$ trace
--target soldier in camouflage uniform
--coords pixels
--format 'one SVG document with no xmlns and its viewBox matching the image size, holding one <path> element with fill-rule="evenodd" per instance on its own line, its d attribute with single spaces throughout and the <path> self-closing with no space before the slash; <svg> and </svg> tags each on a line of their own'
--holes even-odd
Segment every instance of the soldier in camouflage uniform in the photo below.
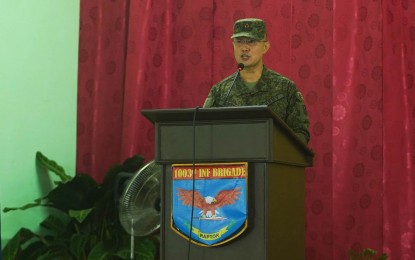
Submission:
<svg viewBox="0 0 415 260">
<path fill-rule="evenodd" d="M 262 57 L 268 50 L 270 46 L 269 42 L 266 38 L 266 29 L 264 21 L 259 19 L 249 18 L 236 21 L 234 25 L 234 34 L 232 35 L 235 59 L 238 64 L 243 63 L 245 67 L 238 73 L 234 73 L 212 87 L 203 107 L 247 106 L 260 105 L 268 105 L 272 111 L 276 113 L 297 135 L 297 136 L 307 144 L 310 138 L 308 129 L 309 125 L 309 121 L 303 98 L 296 86 L 294 82 L 279 74 L 265 67 L 263 63 Z M 234 84 L 233 88 L 231 89 L 232 84 Z"/>
</svg>

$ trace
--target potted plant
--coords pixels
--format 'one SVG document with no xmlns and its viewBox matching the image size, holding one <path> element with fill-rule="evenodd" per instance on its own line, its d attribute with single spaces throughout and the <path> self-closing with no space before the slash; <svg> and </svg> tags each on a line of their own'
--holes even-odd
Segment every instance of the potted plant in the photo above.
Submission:
<svg viewBox="0 0 415 260">
<path fill-rule="evenodd" d="M 21 228 L 7 244 L 3 250 L 3 259 L 7 260 L 12 259 L 130 259 L 130 235 L 123 230 L 118 218 L 117 184 L 121 186 L 121 175 L 127 173 L 131 176 L 143 166 L 144 158 L 139 155 L 129 158 L 122 164 L 112 166 L 100 185 L 87 174 L 79 174 L 74 177 L 67 175 L 62 167 L 54 161 L 49 159 L 41 153 L 36 152 L 36 161 L 39 167 L 54 173 L 60 178 L 56 183 L 58 185 L 45 196 L 21 207 L 11 208 L 4 208 L 4 212 L 15 210 L 25 210 L 39 206 L 51 208 L 51 213 L 41 224 L 41 234 L 37 234 L 26 228 Z M 134 259 L 154 259 L 156 254 L 158 241 L 156 235 L 143 238 L 134 239 Z"/>
</svg>

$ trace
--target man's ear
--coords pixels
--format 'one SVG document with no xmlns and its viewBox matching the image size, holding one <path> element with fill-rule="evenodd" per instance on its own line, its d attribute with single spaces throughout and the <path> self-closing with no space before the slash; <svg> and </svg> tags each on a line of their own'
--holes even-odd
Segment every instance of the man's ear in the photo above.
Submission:
<svg viewBox="0 0 415 260">
<path fill-rule="evenodd" d="M 270 42 L 268 41 L 267 40 L 264 44 L 264 53 L 263 51 L 264 54 L 269 50 L 270 46 Z"/>
</svg>

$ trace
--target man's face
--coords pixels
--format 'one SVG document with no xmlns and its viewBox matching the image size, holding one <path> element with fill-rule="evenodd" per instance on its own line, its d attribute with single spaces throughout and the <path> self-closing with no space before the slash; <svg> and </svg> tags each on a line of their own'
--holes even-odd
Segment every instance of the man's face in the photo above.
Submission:
<svg viewBox="0 0 415 260">
<path fill-rule="evenodd" d="M 234 55 L 237 63 L 243 63 L 245 66 L 245 68 L 251 68 L 262 67 L 263 64 L 262 59 L 263 55 L 268 51 L 269 47 L 269 42 L 266 40 L 258 41 L 252 38 L 246 37 L 240 37 L 233 39 Z"/>
</svg>

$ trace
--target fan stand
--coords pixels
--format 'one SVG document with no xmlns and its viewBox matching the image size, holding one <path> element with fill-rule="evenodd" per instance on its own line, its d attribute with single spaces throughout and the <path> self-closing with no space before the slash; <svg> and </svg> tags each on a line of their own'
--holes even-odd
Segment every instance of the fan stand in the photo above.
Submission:
<svg viewBox="0 0 415 260">
<path fill-rule="evenodd" d="M 131 233 L 130 238 L 130 260 L 133 260 L 134 258 L 134 234 L 133 236 L 134 232 L 133 228 L 134 226 L 134 220 L 132 217 L 131 222 L 131 230 L 130 235 Z"/>
</svg>

